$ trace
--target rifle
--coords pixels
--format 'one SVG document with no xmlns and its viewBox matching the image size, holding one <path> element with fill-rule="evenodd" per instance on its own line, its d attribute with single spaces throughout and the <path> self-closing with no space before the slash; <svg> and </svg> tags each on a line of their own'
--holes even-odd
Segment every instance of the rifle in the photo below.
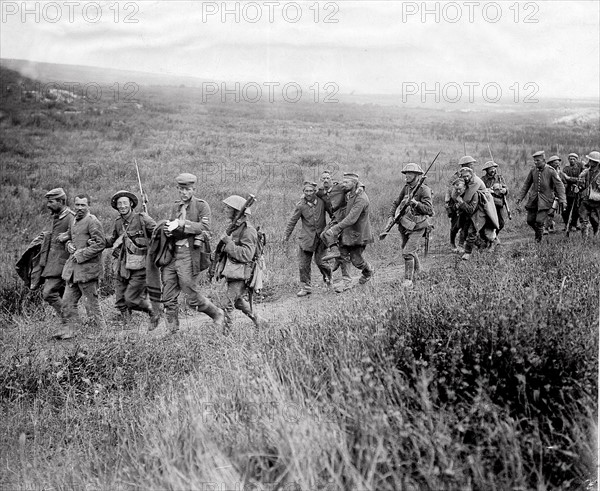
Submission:
<svg viewBox="0 0 600 491">
<path fill-rule="evenodd" d="M 147 197 L 143 191 L 141 179 L 138 165 L 136 159 L 134 159 L 134 163 L 136 168 L 137 176 L 142 203 L 142 208 L 143 212 L 147 213 L 147 204 L 148 200 Z"/>
<path fill-rule="evenodd" d="M 238 226 L 238 222 L 244 215 L 247 209 L 248 209 L 256 202 L 256 195 L 251 193 L 250 193 L 246 199 L 245 203 L 240 210 L 238 210 L 233 219 L 226 229 L 225 234 L 230 236 Z M 208 275 L 211 282 L 216 272 L 217 267 L 223 258 L 225 243 L 221 240 L 218 244 L 215 251 L 213 259 L 209 268 Z M 268 180 L 268 175 L 259 185 L 256 192 L 257 195 Z"/>
<path fill-rule="evenodd" d="M 403 216 L 411 202 L 411 201 L 425 181 L 427 174 L 434 164 L 441 152 L 440 150 L 419 180 L 419 182 L 408 196 L 404 205 L 400 204 L 396 209 L 394 219 L 385 229 L 379 236 L 379 239 L 382 240 L 387 236 L 394 225 L 398 223 L 401 217 Z"/>
<path fill-rule="evenodd" d="M 505 208 L 507 212 L 507 216 L 511 221 L 512 219 L 512 214 L 506 199 L 506 195 L 504 193 L 502 196 L 502 203 Z M 491 148 L 489 142 L 487 144 L 491 160 L 495 162 L 492 153 Z"/>
</svg>

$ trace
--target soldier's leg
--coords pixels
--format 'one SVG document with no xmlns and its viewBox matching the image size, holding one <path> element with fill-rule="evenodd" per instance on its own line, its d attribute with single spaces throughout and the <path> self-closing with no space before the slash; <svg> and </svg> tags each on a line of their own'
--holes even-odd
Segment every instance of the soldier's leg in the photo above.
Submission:
<svg viewBox="0 0 600 491">
<path fill-rule="evenodd" d="M 505 225 L 504 210 L 504 206 L 496 206 L 497 215 L 499 224 L 499 226 L 497 230 L 499 232 L 503 229 Z"/>
<path fill-rule="evenodd" d="M 323 256 L 326 251 L 326 247 L 324 243 L 320 239 L 314 253 L 314 261 L 317 266 L 322 274 L 323 280 L 327 285 L 331 284 L 332 269 L 327 263 L 323 261 Z"/>
<path fill-rule="evenodd" d="M 405 280 L 413 281 L 418 259 L 417 250 L 418 252 L 419 241 L 422 236 L 421 231 L 404 234 L 406 238 L 402 251 L 405 264 Z"/>
<path fill-rule="evenodd" d="M 356 268 L 360 270 L 362 274 L 359 279 L 359 283 L 363 284 L 367 282 L 371 279 L 374 272 L 373 267 L 364 259 L 363 254 L 366 247 L 364 246 L 354 246 L 349 248 L 350 254 L 350 259 L 352 263 Z"/>
<path fill-rule="evenodd" d="M 87 315 L 93 325 L 97 327 L 101 325 L 101 314 L 98 293 L 98 280 L 94 280 L 87 282 L 79 283 L 79 287 L 84 298 L 84 303 Z"/>
<path fill-rule="evenodd" d="M 298 263 L 301 288 L 297 295 L 300 296 L 305 296 L 311 293 L 312 290 L 311 285 L 311 263 L 313 252 L 311 251 L 306 251 L 299 247 L 298 252 Z"/>
<path fill-rule="evenodd" d="M 192 262 L 190 251 L 186 248 L 181 248 L 186 250 L 182 252 L 177 251 L 177 273 L 181 289 L 186 296 L 187 303 L 193 308 L 208 315 L 218 327 L 222 326 L 224 319 L 224 314 L 223 310 L 214 305 L 211 301 L 202 294 L 198 282 L 199 278 L 199 274 L 193 275 Z"/>
<path fill-rule="evenodd" d="M 600 204 L 595 204 L 591 207 L 589 215 L 590 224 L 594 233 L 594 235 L 597 235 L 599 230 L 600 220 Z"/>
<path fill-rule="evenodd" d="M 121 314 L 125 314 L 129 310 L 125 298 L 125 294 L 128 284 L 128 280 L 116 274 L 114 278 L 115 298 L 115 306 Z"/>
<path fill-rule="evenodd" d="M 82 295 L 80 290 L 78 284 L 68 283 L 65 286 L 65 292 L 63 298 L 63 313 L 65 320 L 70 324 L 72 324 L 80 321 L 78 312 L 77 305 Z"/>
<path fill-rule="evenodd" d="M 476 241 L 477 241 L 478 233 L 472 221 L 473 220 L 469 220 L 468 226 L 465 227 L 466 231 L 465 246 L 465 254 L 471 254 L 475 245 Z"/>
<path fill-rule="evenodd" d="M 538 243 L 542 240 L 544 233 L 544 227 L 547 222 L 548 218 L 548 210 L 538 210 L 535 216 L 535 228 L 534 226 L 535 234 L 535 239 Z"/>
<path fill-rule="evenodd" d="M 240 293 L 240 283 L 244 284 L 243 281 L 237 280 L 229 280 L 228 278 L 227 283 L 227 292 L 226 290 L 227 301 L 223 309 L 225 313 L 225 318 L 224 327 L 228 330 L 230 329 L 233 322 L 233 312 L 235 308 L 235 303 Z"/>
<path fill-rule="evenodd" d="M 458 217 L 458 213 L 454 210 L 448 213 L 450 220 L 450 244 L 452 248 L 456 248 L 456 237 L 460 230 L 459 222 Z"/>
<path fill-rule="evenodd" d="M 60 277 L 47 277 L 45 280 L 42 295 L 43 299 L 55 310 L 61 320 L 64 320 L 63 311 L 63 304 L 62 297 L 65 287 L 65 281 Z"/>
<path fill-rule="evenodd" d="M 162 268 L 161 273 L 163 288 L 162 298 L 166 314 L 167 323 L 171 332 L 175 332 L 179 329 L 178 306 L 178 299 L 181 289 L 179 285 L 179 279 L 177 273 L 176 259 L 175 258 L 167 265 Z"/>
<path fill-rule="evenodd" d="M 564 223 L 564 230 L 566 231 L 568 225 L 570 214 L 574 204 L 574 197 L 572 196 L 567 196 L 567 204 L 561 215 Z"/>
<path fill-rule="evenodd" d="M 146 283 L 146 270 L 135 270 L 137 271 L 132 271 L 124 293 L 124 300 L 127 307 L 132 310 L 136 310 L 148 313 L 152 312 L 152 306 L 147 294 Z"/>
</svg>

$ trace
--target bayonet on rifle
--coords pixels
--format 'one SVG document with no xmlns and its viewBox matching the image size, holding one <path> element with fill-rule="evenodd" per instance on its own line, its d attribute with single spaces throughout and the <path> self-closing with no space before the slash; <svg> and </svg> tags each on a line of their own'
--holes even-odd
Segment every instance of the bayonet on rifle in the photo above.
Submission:
<svg viewBox="0 0 600 491">
<path fill-rule="evenodd" d="M 136 168 L 138 183 L 139 184 L 140 196 L 142 203 L 142 209 L 146 214 L 147 212 L 147 204 L 148 200 L 147 197 L 143 191 L 141 179 L 138 165 L 136 159 L 134 159 L 134 163 Z"/>
</svg>

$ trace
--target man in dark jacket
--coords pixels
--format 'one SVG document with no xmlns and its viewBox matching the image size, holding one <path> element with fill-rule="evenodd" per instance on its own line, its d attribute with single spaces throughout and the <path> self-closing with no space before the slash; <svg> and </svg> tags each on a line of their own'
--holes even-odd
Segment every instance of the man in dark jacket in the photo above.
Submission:
<svg viewBox="0 0 600 491">
<path fill-rule="evenodd" d="M 583 170 L 578 180 L 578 184 L 581 189 L 581 202 L 579 210 L 579 214 L 581 219 L 581 228 L 584 239 L 589 237 L 589 230 L 592 229 L 595 236 L 599 234 L 600 220 L 600 152 L 594 151 L 587 155 L 588 163 L 588 167 Z"/>
<path fill-rule="evenodd" d="M 285 242 L 289 239 L 297 223 L 301 218 L 302 226 L 298 239 L 299 243 L 299 250 L 298 257 L 301 288 L 296 295 L 302 297 L 312 293 L 311 278 L 311 262 L 314 254 L 314 261 L 321 273 L 326 286 L 331 284 L 331 268 L 321 260 L 326 247 L 320 237 L 326 225 L 325 210 L 325 202 L 316 196 L 317 184 L 307 181 L 303 185 L 303 197 L 296 205 L 294 212 L 288 222 L 284 235 Z"/>
<path fill-rule="evenodd" d="M 160 317 L 161 305 L 153 306 L 148 298 L 146 284 L 146 259 L 149 240 L 156 226 L 156 222 L 146 213 L 133 211 L 139 203 L 136 195 L 123 189 L 114 194 L 111 199 L 111 206 L 118 211 L 119 215 L 115 220 L 111 234 L 106 237 L 107 248 L 113 247 L 115 288 L 115 305 L 120 314 L 122 325 L 126 328 L 131 318 L 132 309 L 149 314 L 151 323 L 150 330 L 157 328 Z"/>
<path fill-rule="evenodd" d="M 388 215 L 388 220 L 385 228 L 386 230 L 398 219 L 398 228 L 402 241 L 402 250 L 405 267 L 405 278 L 402 285 L 405 289 L 413 286 L 414 275 L 420 271 L 420 263 L 418 255 L 419 240 L 430 225 L 428 218 L 434 215 L 432 200 L 432 191 L 426 184 L 422 184 L 415 194 L 414 190 L 419 182 L 420 178 L 424 173 L 421 167 L 415 163 L 408 163 L 401 172 L 406 175 L 406 182 L 397 199 L 393 202 Z M 403 210 L 403 214 L 398 217 L 395 215 Z"/>
<path fill-rule="evenodd" d="M 74 212 L 67 207 L 67 197 L 65 191 L 61 188 L 55 188 L 46 193 L 47 207 L 52 215 L 52 223 L 49 231 L 42 232 L 32 243 L 42 239 L 40 258 L 41 278 L 44 283 L 42 294 L 43 298 L 56 312 L 63 323 L 64 321 L 62 296 L 65 289 L 65 282 L 62 278 L 63 267 L 69 255 L 63 242 L 59 239 L 59 235 L 67 232 L 74 219 Z"/>
<path fill-rule="evenodd" d="M 562 216 L 564 224 L 564 230 L 567 231 L 568 225 L 571 229 L 578 229 L 579 215 L 578 211 L 579 205 L 579 187 L 577 186 L 578 178 L 583 170 L 583 164 L 580 162 L 579 157 L 576 153 L 570 153 L 568 157 L 568 164 L 562 170 L 560 176 L 565 186 L 567 205 L 563 211 Z"/>
<path fill-rule="evenodd" d="M 352 172 L 343 174 L 342 186 L 346 192 L 346 205 L 343 219 L 337 224 L 322 233 L 321 237 L 327 245 L 334 243 L 337 237 L 341 234 L 339 245 L 340 253 L 357 268 L 363 272 L 359 280 L 359 284 L 364 284 L 371 280 L 374 271 L 373 267 L 364 259 L 363 254 L 367 244 L 372 243 L 374 239 L 371 230 L 369 215 L 369 199 L 365 191 L 357 192 L 359 185 L 358 174 Z M 348 289 L 350 285 L 345 283 L 340 287 L 335 289 L 337 293 Z"/>
<path fill-rule="evenodd" d="M 75 218 L 67 232 L 59 236 L 59 240 L 66 240 L 66 247 L 70 255 L 66 262 L 61 277 L 67 282 L 63 300 L 65 317 L 68 322 L 68 327 L 55 336 L 60 339 L 68 339 L 74 336 L 73 326 L 79 319 L 77 304 L 83 295 L 87 315 L 93 328 L 97 328 L 101 321 L 101 315 L 98 294 L 98 283 L 102 270 L 101 258 L 105 245 L 104 231 L 100 222 L 96 216 L 91 214 L 89 210 L 91 200 L 88 194 L 82 192 L 74 198 Z"/>
<path fill-rule="evenodd" d="M 487 161 L 482 168 L 485 173 L 481 178 L 486 187 L 490 189 L 494 202 L 498 219 L 499 226 L 497 232 L 498 233 L 503 229 L 505 224 L 504 215 L 505 201 L 507 194 L 507 187 L 504 179 L 502 175 L 498 174 L 498 164 L 493 161 Z"/>
<path fill-rule="evenodd" d="M 566 198 L 564 185 L 557 173 L 555 169 L 547 165 L 545 159 L 545 155 L 543 151 L 539 151 L 533 154 L 534 163 L 535 167 L 528 174 L 517 201 L 517 206 L 523 200 L 529 191 L 529 197 L 525 207 L 527 211 L 527 224 L 534 229 L 536 242 L 541 242 L 543 235 L 544 228 L 549 212 L 551 213 L 553 203 L 556 197 L 561 205 L 566 206 Z"/>
<path fill-rule="evenodd" d="M 476 161 L 472 156 L 467 155 L 460 158 L 458 162 L 459 169 L 453 173 L 449 180 L 448 180 L 444 198 L 446 211 L 450 221 L 450 245 L 453 252 L 464 253 L 464 248 L 465 236 L 459 234 L 462 228 L 462 223 L 460 219 L 461 214 L 459 212 L 458 205 L 453 197 L 453 183 L 460 177 L 459 172 L 464 166 L 472 170 Z M 457 246 L 456 242 L 456 237 L 458 236 L 459 242 Z"/>
<path fill-rule="evenodd" d="M 174 256 L 170 263 L 162 267 L 163 295 L 163 301 L 166 311 L 167 323 L 171 332 L 175 333 L 179 330 L 178 303 L 178 297 L 182 290 L 186 295 L 188 304 L 193 308 L 208 315 L 214 322 L 215 326 L 222 327 L 225 318 L 223 310 L 217 307 L 201 293 L 198 278 L 202 268 L 203 241 L 209 239 L 211 213 L 209 205 L 205 201 L 194 196 L 197 179 L 195 175 L 188 173 L 183 173 L 176 177 L 177 188 L 181 199 L 177 201 L 171 212 L 170 219 L 167 225 L 166 233 L 174 243 Z"/>
</svg>

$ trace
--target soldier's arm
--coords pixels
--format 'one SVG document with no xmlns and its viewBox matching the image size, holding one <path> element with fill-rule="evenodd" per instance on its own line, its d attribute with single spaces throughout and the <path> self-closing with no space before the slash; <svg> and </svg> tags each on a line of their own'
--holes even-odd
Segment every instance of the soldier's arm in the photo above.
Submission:
<svg viewBox="0 0 600 491">
<path fill-rule="evenodd" d="M 559 200 L 559 202 L 566 206 L 567 202 L 566 197 L 565 187 L 563 182 L 559 177 L 557 172 L 552 173 L 552 179 L 554 183 L 554 188 Z"/>
<path fill-rule="evenodd" d="M 531 170 L 528 174 L 526 179 L 520 191 L 519 196 L 517 201 L 519 201 L 523 200 L 532 184 L 532 174 Z"/>
<path fill-rule="evenodd" d="M 241 244 L 239 245 L 232 240 L 227 241 L 224 250 L 231 258 L 239 262 L 246 263 L 252 261 L 256 250 L 257 236 L 256 230 L 246 227 L 246 228 L 240 239 Z"/>
<path fill-rule="evenodd" d="M 147 213 L 145 212 L 141 212 L 140 215 L 142 226 L 145 230 L 148 237 L 151 237 L 157 225 L 156 221 Z"/>
<path fill-rule="evenodd" d="M 361 195 L 357 195 L 355 202 L 351 209 L 347 213 L 344 219 L 339 222 L 335 227 L 337 227 L 342 230 L 355 224 L 358 220 L 363 211 L 367 207 L 367 202 Z"/>
<path fill-rule="evenodd" d="M 112 248 L 115 242 L 118 238 L 119 236 L 119 232 L 116 227 L 116 222 L 115 222 L 112 229 L 112 233 L 111 234 L 106 236 L 105 239 L 106 248 Z"/>
<path fill-rule="evenodd" d="M 83 263 L 99 255 L 105 247 L 105 238 L 103 228 L 98 219 L 90 220 L 88 227 L 88 231 L 91 240 L 87 241 L 90 245 L 82 249 L 78 249 L 74 254 L 77 263 Z"/>
<path fill-rule="evenodd" d="M 430 188 L 421 186 L 418 201 L 413 207 L 417 214 L 433 216 L 434 212 L 432 200 L 432 193 Z"/>
<path fill-rule="evenodd" d="M 293 213 L 287 224 L 284 235 L 284 240 L 289 240 L 290 237 L 298 221 L 301 217 L 302 211 L 298 203 Z"/>
<path fill-rule="evenodd" d="M 207 202 L 199 202 L 199 221 L 197 222 L 185 219 L 184 233 L 190 235 L 197 235 L 205 231 L 207 232 L 210 231 L 211 210 Z"/>
<path fill-rule="evenodd" d="M 392 204 L 388 213 L 388 218 L 394 218 L 395 216 L 395 212 L 397 208 L 400 204 L 403 198 L 405 193 L 404 192 L 405 188 L 403 188 L 400 193 L 398 197 L 396 198 Z"/>
<path fill-rule="evenodd" d="M 478 206 L 479 202 L 479 197 L 476 191 L 470 201 L 464 201 L 461 196 L 458 199 L 458 208 L 462 211 L 469 215 L 469 216 L 474 214 Z"/>
</svg>

